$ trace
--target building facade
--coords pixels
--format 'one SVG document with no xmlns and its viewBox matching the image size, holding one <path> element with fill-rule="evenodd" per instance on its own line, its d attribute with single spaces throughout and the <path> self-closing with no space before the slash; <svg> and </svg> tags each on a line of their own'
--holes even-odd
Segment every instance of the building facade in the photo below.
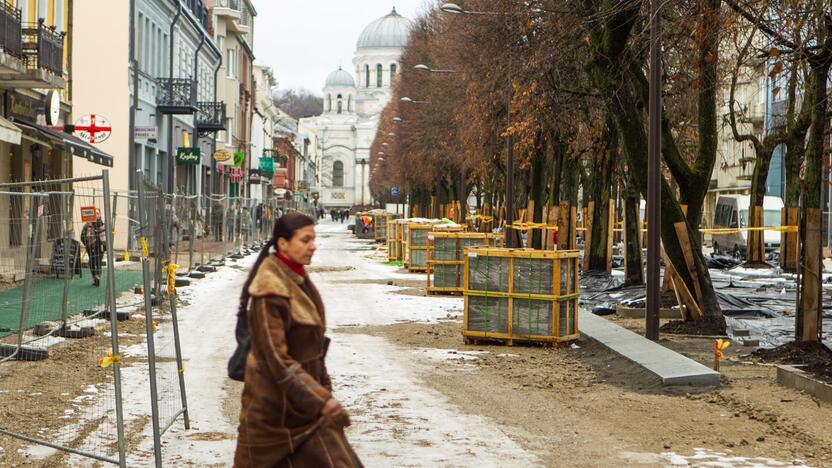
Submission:
<svg viewBox="0 0 832 468">
<path fill-rule="evenodd" d="M 218 99 L 226 103 L 226 117 L 225 130 L 217 134 L 215 144 L 217 152 L 227 155 L 236 153 L 243 161 L 236 167 L 227 161 L 219 163 L 214 160 L 214 170 L 217 175 L 213 189 L 214 193 L 236 196 L 249 196 L 248 171 L 251 166 L 251 132 L 254 104 L 253 54 L 254 22 L 256 11 L 249 0 L 205 0 L 211 9 L 214 23 L 214 43 L 222 52 L 223 60 L 218 77 Z"/>
<path fill-rule="evenodd" d="M 400 66 L 399 60 L 409 34 L 411 23 L 393 9 L 390 13 L 370 23 L 359 36 L 353 58 L 354 75 L 339 67 L 327 77 L 323 88 L 324 108 L 322 115 L 300 120 L 300 133 L 307 135 L 310 142 L 309 152 L 313 160 L 312 171 L 318 173 L 317 181 L 321 205 L 327 207 L 346 207 L 369 204 L 372 200 L 369 188 L 369 151 L 377 129 L 379 117 L 391 95 L 391 86 Z"/>
<path fill-rule="evenodd" d="M 254 65 L 254 85 L 255 95 L 252 124 L 251 167 L 249 171 L 249 178 L 251 198 L 261 202 L 270 198 L 273 193 L 271 182 L 274 172 L 274 128 L 278 110 L 274 104 L 273 93 L 277 83 L 270 68 L 258 65 Z"/>
</svg>

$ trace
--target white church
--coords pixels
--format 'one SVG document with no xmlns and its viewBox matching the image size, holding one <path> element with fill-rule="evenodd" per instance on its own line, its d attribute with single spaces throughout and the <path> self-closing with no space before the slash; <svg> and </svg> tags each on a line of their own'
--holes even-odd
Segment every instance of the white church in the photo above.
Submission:
<svg viewBox="0 0 832 468">
<path fill-rule="evenodd" d="M 370 204 L 372 200 L 369 189 L 369 151 L 377 129 L 380 115 L 391 96 L 391 85 L 398 71 L 400 56 L 406 44 L 411 26 L 410 20 L 398 14 L 394 8 L 389 14 L 370 23 L 359 36 L 353 58 L 354 74 L 340 68 L 328 75 L 323 89 L 324 109 L 321 115 L 300 120 L 298 132 L 309 139 L 309 155 L 316 163 L 318 170 L 318 181 L 319 205 L 328 208 Z"/>
</svg>

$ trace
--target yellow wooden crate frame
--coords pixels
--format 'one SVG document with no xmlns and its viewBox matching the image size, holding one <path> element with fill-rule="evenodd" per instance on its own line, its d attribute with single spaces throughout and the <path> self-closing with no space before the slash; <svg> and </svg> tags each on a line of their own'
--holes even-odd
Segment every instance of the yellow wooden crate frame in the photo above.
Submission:
<svg viewBox="0 0 832 468">
<path fill-rule="evenodd" d="M 463 292 L 464 298 L 463 336 L 466 345 L 474 339 L 491 339 L 503 341 L 510 346 L 516 341 L 540 342 L 554 344 L 575 340 L 580 337 L 578 308 L 579 294 L 578 277 L 580 269 L 578 262 L 580 253 L 576 250 L 550 251 L 527 249 L 482 248 L 467 248 L 465 252 Z M 519 299 L 552 301 L 552 336 L 513 334 L 513 317 L 514 301 Z M 550 259 L 553 263 L 553 276 L 552 295 L 546 295 L 514 292 L 514 262 L 516 258 Z M 488 291 L 468 290 L 470 268 L 469 262 L 473 255 L 480 256 L 508 258 L 509 262 L 508 275 L 508 292 Z M 508 329 L 507 333 L 468 330 L 469 297 L 498 297 L 508 299 L 507 316 L 507 325 Z M 572 303 L 573 313 L 574 333 L 559 336 L 560 324 L 559 304 L 567 301 Z M 564 261 L 572 263 L 572 280 L 573 290 L 561 295 L 560 291 L 561 265 Z M 568 321 L 564 330 L 571 329 Z"/>
<path fill-rule="evenodd" d="M 412 253 L 415 251 L 427 251 L 427 245 L 428 241 L 426 235 L 426 240 L 424 245 L 413 242 L 413 232 L 422 230 L 426 231 L 445 232 L 460 232 L 464 231 L 464 227 L 444 227 L 429 223 L 421 223 L 411 222 L 407 224 L 407 247 L 408 251 L 407 258 L 407 266 L 409 272 L 425 272 L 428 264 L 415 266 L 411 265 Z M 427 261 L 427 252 L 426 253 L 426 263 Z"/>
<path fill-rule="evenodd" d="M 432 258 L 434 244 L 436 238 L 469 239 L 481 239 L 483 242 L 483 247 L 500 246 L 504 241 L 504 237 L 499 234 L 468 232 L 447 232 L 443 230 L 434 232 L 428 235 L 427 256 L 427 291 L 430 293 L 462 293 L 463 289 L 462 278 L 457 278 L 458 287 L 437 287 L 432 285 L 431 278 L 433 271 L 433 265 L 457 265 L 464 268 L 464 251 L 460 260 L 436 260 Z"/>
<path fill-rule="evenodd" d="M 400 260 L 400 255 L 398 249 L 400 249 L 400 241 L 398 232 L 400 224 L 394 219 L 388 221 L 387 229 L 388 261 L 395 261 Z"/>
</svg>

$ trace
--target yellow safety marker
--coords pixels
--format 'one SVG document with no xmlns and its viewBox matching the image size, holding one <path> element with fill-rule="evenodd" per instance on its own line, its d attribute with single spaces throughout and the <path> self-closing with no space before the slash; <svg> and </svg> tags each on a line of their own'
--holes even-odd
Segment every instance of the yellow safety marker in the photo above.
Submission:
<svg viewBox="0 0 832 468">
<path fill-rule="evenodd" d="M 717 339 L 714 344 L 714 370 L 719 372 L 719 365 L 720 361 L 724 359 L 724 355 L 723 351 L 730 346 L 731 342 L 728 340 Z"/>
<path fill-rule="evenodd" d="M 108 352 L 106 356 L 100 358 L 98 363 L 101 368 L 106 368 L 112 365 L 121 363 L 121 355 L 115 355 L 111 352 Z"/>
<path fill-rule="evenodd" d="M 130 261 L 130 255 L 128 250 L 126 248 L 123 255 L 124 262 L 125 261 Z"/>
<path fill-rule="evenodd" d="M 170 263 L 161 269 L 167 273 L 167 291 L 169 295 L 174 295 L 176 292 L 175 284 L 176 278 L 176 270 L 179 266 L 173 263 Z"/>
<path fill-rule="evenodd" d="M 149 251 L 146 239 L 144 236 L 141 236 L 139 240 L 140 240 L 140 244 L 142 249 L 143 260 L 149 257 Z"/>
</svg>

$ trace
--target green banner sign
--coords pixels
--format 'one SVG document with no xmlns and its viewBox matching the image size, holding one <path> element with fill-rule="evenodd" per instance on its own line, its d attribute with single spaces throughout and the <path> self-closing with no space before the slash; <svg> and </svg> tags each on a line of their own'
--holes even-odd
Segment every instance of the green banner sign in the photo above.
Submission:
<svg viewBox="0 0 832 468">
<path fill-rule="evenodd" d="M 198 165 L 201 160 L 201 153 L 199 148 L 186 148 L 182 147 L 177 149 L 176 160 L 177 164 L 186 165 Z"/>
<path fill-rule="evenodd" d="M 234 162 L 233 167 L 236 168 L 241 168 L 245 160 L 245 152 L 239 151 L 233 154 L 234 158 Z"/>
<path fill-rule="evenodd" d="M 259 168 L 262 175 L 269 178 L 273 176 L 275 171 L 274 166 L 274 159 L 271 157 L 260 157 L 260 166 Z"/>
</svg>

